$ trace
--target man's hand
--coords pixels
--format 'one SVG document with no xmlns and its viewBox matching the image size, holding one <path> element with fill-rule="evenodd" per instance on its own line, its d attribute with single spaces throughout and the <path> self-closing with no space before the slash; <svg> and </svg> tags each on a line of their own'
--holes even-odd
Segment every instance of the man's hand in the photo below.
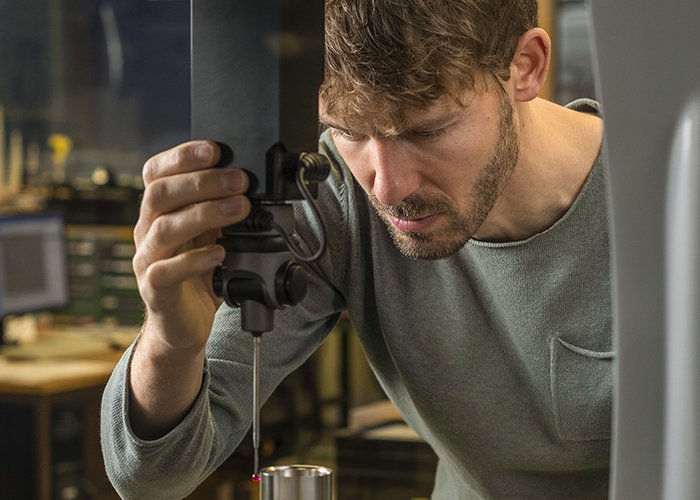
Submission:
<svg viewBox="0 0 700 500">
<path fill-rule="evenodd" d="M 211 283 L 213 270 L 224 257 L 224 249 L 215 244 L 220 228 L 243 220 L 250 212 L 250 202 L 244 195 L 248 187 L 248 178 L 242 170 L 213 168 L 221 153 L 214 142 L 196 141 L 184 144 L 150 158 L 143 167 L 145 189 L 139 218 L 134 231 L 136 251 L 133 263 L 140 293 L 146 307 L 146 321 L 133 358 L 131 372 L 131 416 L 133 429 L 143 437 L 154 437 L 170 429 L 184 416 L 199 392 L 204 360 L 204 348 L 212 326 L 215 312 L 221 302 L 213 293 Z"/>
<path fill-rule="evenodd" d="M 236 169 L 212 169 L 220 154 L 215 144 L 207 142 L 190 142 L 155 156 L 147 161 L 143 170 L 145 189 L 139 218 L 134 231 L 136 253 L 133 262 L 141 296 L 146 306 L 148 323 L 153 326 L 158 325 L 163 342 L 174 348 L 202 348 L 209 334 L 214 314 L 221 301 L 212 293 L 211 280 L 213 268 L 224 259 L 224 249 L 214 244 L 220 228 L 238 222 L 247 216 L 251 205 L 244 194 L 248 186 L 248 179 L 243 171 Z"/>
</svg>

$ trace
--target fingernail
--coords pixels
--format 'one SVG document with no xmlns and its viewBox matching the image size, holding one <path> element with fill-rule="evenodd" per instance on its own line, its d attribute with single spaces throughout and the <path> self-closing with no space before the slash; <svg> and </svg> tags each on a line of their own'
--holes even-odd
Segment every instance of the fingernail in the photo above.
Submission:
<svg viewBox="0 0 700 500">
<path fill-rule="evenodd" d="M 234 215 L 238 215 L 242 212 L 243 204 L 242 200 L 237 197 L 235 198 L 229 199 L 222 202 L 221 206 L 221 210 L 223 214 L 229 216 Z"/>
<path fill-rule="evenodd" d="M 210 161 L 213 156 L 213 149 L 211 145 L 207 143 L 196 146 L 194 154 L 196 158 L 201 161 L 206 162 Z"/>
<path fill-rule="evenodd" d="M 235 171 L 229 171 L 222 174 L 222 183 L 224 187 L 228 190 L 232 192 L 238 192 L 241 190 L 244 181 L 242 172 L 233 170 Z"/>
<path fill-rule="evenodd" d="M 225 257 L 225 251 L 219 244 L 214 246 L 210 247 L 208 254 L 211 260 L 216 263 L 221 262 Z"/>
</svg>

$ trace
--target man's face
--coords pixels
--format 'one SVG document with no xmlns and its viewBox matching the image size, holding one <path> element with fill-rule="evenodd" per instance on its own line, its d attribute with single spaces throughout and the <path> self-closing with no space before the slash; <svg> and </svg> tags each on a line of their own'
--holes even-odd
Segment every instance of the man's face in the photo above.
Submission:
<svg viewBox="0 0 700 500">
<path fill-rule="evenodd" d="M 374 208 L 385 223 L 398 249 L 408 257 L 423 259 L 438 259 L 450 256 L 462 248 L 482 224 L 493 207 L 506 184 L 518 160 L 519 144 L 517 129 L 514 123 L 512 105 L 504 91 L 494 88 L 486 92 L 470 92 L 463 107 L 448 99 L 439 100 L 427 108 L 409 113 L 409 129 L 399 135 L 388 136 L 377 130 L 347 130 L 339 118 L 322 115 L 322 121 L 331 128 L 336 146 L 354 176 L 366 192 Z"/>
</svg>

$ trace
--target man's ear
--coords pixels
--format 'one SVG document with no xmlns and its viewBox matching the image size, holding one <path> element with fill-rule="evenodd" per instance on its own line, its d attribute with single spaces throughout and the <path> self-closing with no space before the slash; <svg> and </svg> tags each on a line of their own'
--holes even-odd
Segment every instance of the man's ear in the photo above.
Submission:
<svg viewBox="0 0 700 500">
<path fill-rule="evenodd" d="M 521 35 L 511 65 L 511 75 L 513 79 L 514 96 L 516 101 L 530 101 L 536 97 L 544 84 L 549 68 L 551 57 L 551 40 L 547 32 L 540 28 L 533 28 Z"/>
</svg>

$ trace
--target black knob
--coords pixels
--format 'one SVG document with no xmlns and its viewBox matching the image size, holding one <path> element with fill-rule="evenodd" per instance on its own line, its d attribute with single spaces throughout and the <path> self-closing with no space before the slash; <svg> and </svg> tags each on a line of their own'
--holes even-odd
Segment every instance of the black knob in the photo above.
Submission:
<svg viewBox="0 0 700 500">
<path fill-rule="evenodd" d="M 308 280 L 306 272 L 302 266 L 292 261 L 289 261 L 279 268 L 276 274 L 275 281 L 275 290 L 277 301 L 283 306 L 290 306 L 298 303 L 306 296 Z"/>
</svg>

